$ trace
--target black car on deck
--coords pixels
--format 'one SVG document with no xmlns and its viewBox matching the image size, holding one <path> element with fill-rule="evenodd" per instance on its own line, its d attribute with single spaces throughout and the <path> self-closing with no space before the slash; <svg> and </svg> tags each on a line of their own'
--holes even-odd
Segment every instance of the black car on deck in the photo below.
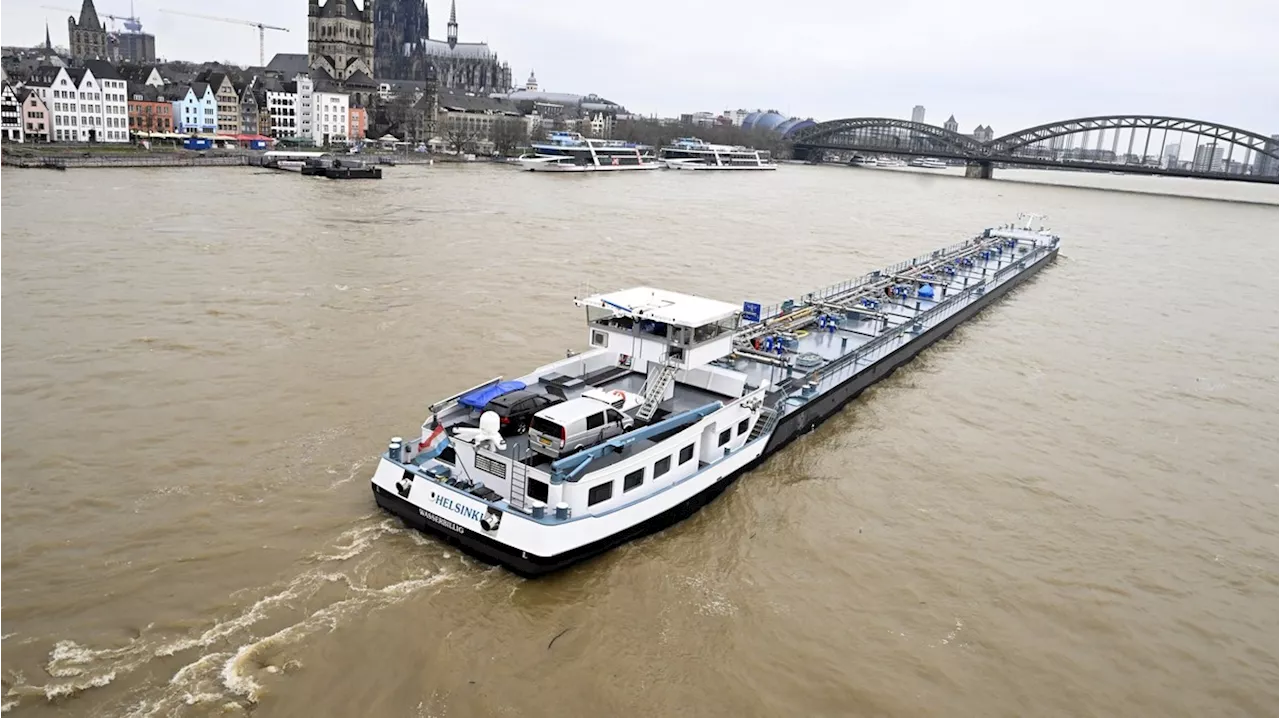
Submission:
<svg viewBox="0 0 1280 718">
<path fill-rule="evenodd" d="M 535 413 L 550 406 L 563 402 L 562 398 L 524 389 L 515 391 L 496 397 L 485 406 L 484 411 L 493 411 L 500 417 L 500 431 L 503 436 L 514 436 L 524 434 L 527 430 L 529 422 Z"/>
</svg>

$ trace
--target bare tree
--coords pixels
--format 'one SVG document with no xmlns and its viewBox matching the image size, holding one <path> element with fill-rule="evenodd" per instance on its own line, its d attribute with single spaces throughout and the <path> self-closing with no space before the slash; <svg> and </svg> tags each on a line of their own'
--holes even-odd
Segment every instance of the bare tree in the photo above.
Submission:
<svg viewBox="0 0 1280 718">
<path fill-rule="evenodd" d="M 447 147 L 456 154 L 461 154 L 468 151 L 472 144 L 472 137 L 464 130 L 458 127 L 450 127 L 446 132 L 443 138 Z"/>
<path fill-rule="evenodd" d="M 525 130 L 524 123 L 521 119 L 504 117 L 495 120 L 492 132 L 492 141 L 496 152 L 504 156 L 509 156 L 522 144 L 528 140 Z"/>
</svg>

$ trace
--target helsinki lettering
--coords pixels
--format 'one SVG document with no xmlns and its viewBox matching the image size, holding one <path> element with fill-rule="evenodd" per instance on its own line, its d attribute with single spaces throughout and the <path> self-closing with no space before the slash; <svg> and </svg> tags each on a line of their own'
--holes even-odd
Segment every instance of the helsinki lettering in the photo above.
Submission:
<svg viewBox="0 0 1280 718">
<path fill-rule="evenodd" d="M 463 505 L 459 503 L 455 503 L 449 498 L 441 494 L 435 494 L 435 503 L 441 507 L 477 522 L 481 520 L 482 516 L 482 512 Z"/>
</svg>

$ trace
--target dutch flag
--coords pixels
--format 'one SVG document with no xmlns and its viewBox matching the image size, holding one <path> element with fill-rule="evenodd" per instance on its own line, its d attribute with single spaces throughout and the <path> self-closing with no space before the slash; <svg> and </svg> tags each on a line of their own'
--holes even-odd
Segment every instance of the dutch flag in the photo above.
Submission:
<svg viewBox="0 0 1280 718">
<path fill-rule="evenodd" d="M 436 421 L 432 431 L 426 438 L 419 442 L 418 448 L 421 456 L 428 459 L 437 457 L 443 450 L 449 446 L 449 439 L 443 426 Z"/>
</svg>

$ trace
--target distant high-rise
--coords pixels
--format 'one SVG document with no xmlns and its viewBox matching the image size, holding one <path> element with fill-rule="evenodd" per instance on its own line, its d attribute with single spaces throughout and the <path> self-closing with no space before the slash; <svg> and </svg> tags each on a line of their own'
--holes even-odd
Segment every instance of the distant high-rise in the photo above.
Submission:
<svg viewBox="0 0 1280 718">
<path fill-rule="evenodd" d="M 912 111 L 911 121 L 915 123 L 924 123 L 926 108 L 922 105 L 916 105 Z"/>
<path fill-rule="evenodd" d="M 114 54 L 122 62 L 141 65 L 150 64 L 156 62 L 155 45 L 155 38 L 152 34 L 140 32 L 122 32 L 111 36 L 116 45 Z"/>
<path fill-rule="evenodd" d="M 1224 148 L 1215 142 L 1197 146 L 1192 166 L 1193 171 L 1206 172 L 1225 172 L 1225 165 L 1223 161 Z"/>
<path fill-rule="evenodd" d="M 1166 168 L 1176 168 L 1180 160 L 1181 150 L 1180 144 L 1174 143 L 1166 144 L 1163 150 L 1163 159 L 1162 166 Z"/>
<path fill-rule="evenodd" d="M 1253 174 L 1267 176 L 1272 176 L 1277 175 L 1280 165 L 1276 159 L 1262 153 L 1257 153 L 1254 160 L 1253 169 Z M 1280 135 L 1273 134 L 1269 142 L 1265 146 L 1268 151 L 1275 152 L 1280 145 Z"/>
</svg>

